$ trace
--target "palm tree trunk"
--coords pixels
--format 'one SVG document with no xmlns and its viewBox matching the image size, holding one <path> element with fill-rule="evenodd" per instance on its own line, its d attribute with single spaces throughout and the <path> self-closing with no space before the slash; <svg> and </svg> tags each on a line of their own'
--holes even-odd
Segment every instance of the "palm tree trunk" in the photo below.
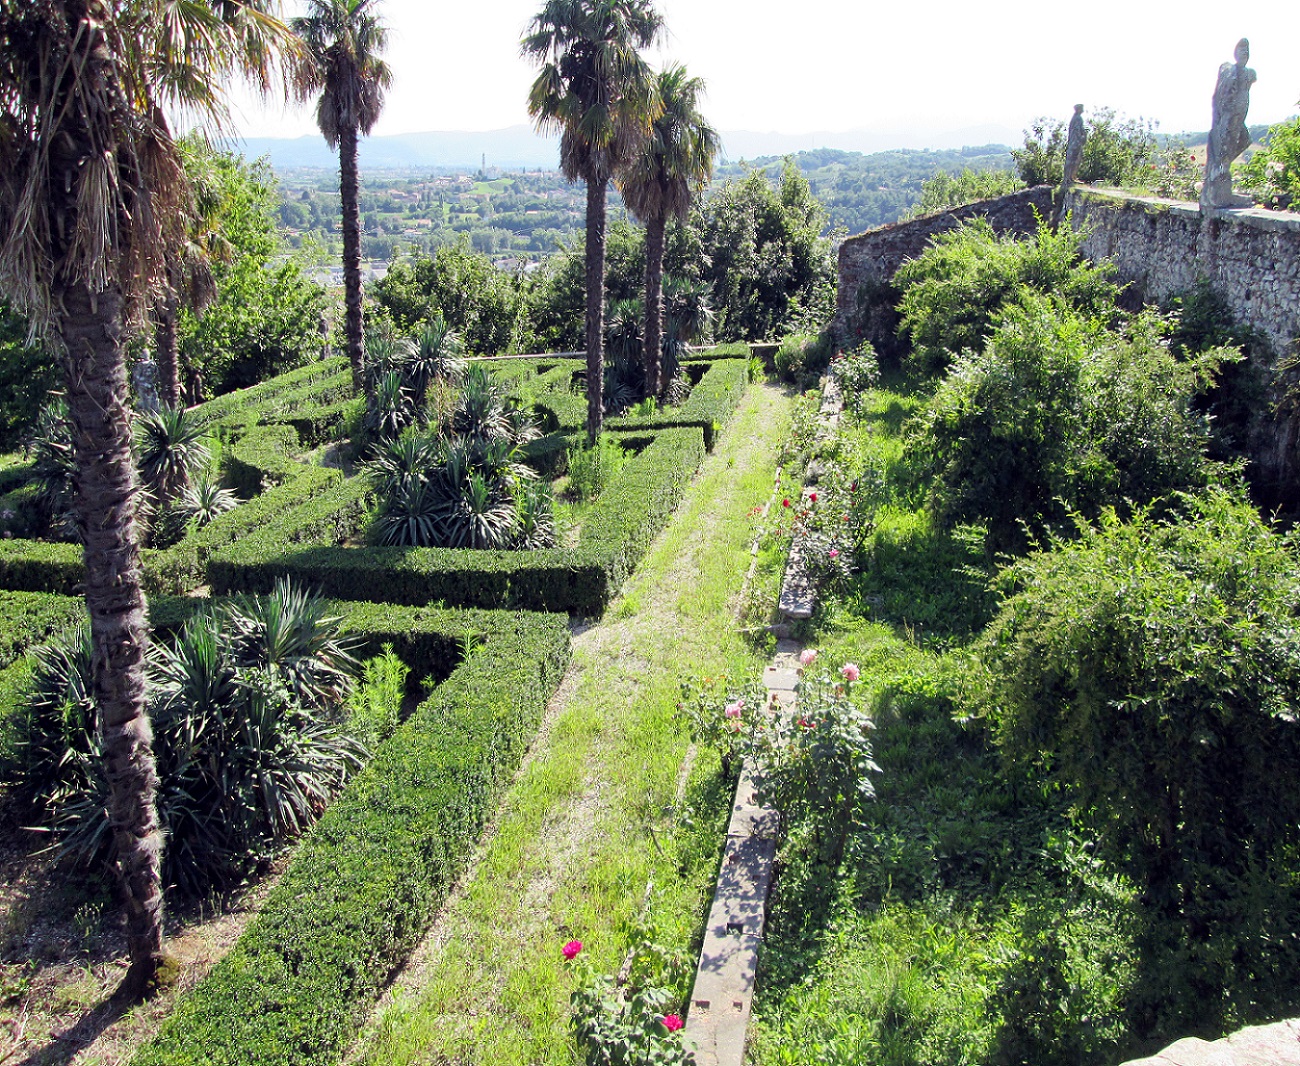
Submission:
<svg viewBox="0 0 1300 1066">
<path fill-rule="evenodd" d="M 180 395 L 178 360 L 177 322 L 179 302 L 174 292 L 169 291 L 163 298 L 155 323 L 155 337 L 157 377 L 156 383 L 159 398 L 163 404 L 173 408 L 179 403 Z"/>
<path fill-rule="evenodd" d="M 586 245 L 586 334 L 588 411 L 587 428 L 589 444 L 594 445 L 603 427 L 603 400 L 604 346 L 603 342 L 606 223 L 606 191 L 608 179 L 587 181 Z"/>
<path fill-rule="evenodd" d="M 356 127 L 345 125 L 339 136 L 340 162 L 340 185 L 343 239 L 343 268 L 345 295 L 345 326 L 346 340 L 354 387 L 362 391 L 365 386 L 365 376 L 360 257 L 359 181 L 358 174 L 358 136 Z"/>
<path fill-rule="evenodd" d="M 646 382 L 646 396 L 657 398 L 662 390 L 661 374 L 662 364 L 662 330 L 663 314 L 662 281 L 666 221 L 664 217 L 651 217 L 646 225 L 645 318 L 644 341 L 644 362 Z"/>
<path fill-rule="evenodd" d="M 117 867 L 125 903 L 130 967 L 120 991 L 133 997 L 146 991 L 163 957 L 163 898 L 160 871 L 163 839 L 155 804 L 157 785 L 151 726 L 146 712 L 144 664 L 148 639 L 135 514 L 139 489 L 133 459 L 127 381 L 121 331 L 123 303 L 120 289 L 92 294 L 83 283 L 73 283 L 62 291 L 60 327 L 66 351 L 67 395 L 77 467 L 75 512 L 84 534 L 85 592 L 92 637 L 94 690 L 110 795 L 109 815 Z"/>
</svg>

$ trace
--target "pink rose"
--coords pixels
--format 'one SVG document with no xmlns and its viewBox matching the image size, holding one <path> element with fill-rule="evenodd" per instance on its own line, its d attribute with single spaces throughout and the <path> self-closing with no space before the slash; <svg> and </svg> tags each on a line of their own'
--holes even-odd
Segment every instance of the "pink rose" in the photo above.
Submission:
<svg viewBox="0 0 1300 1066">
<path fill-rule="evenodd" d="M 846 681 L 851 683 L 859 680 L 860 676 L 860 669 L 856 664 L 850 663 L 845 663 L 840 670 L 841 674 Z"/>
<path fill-rule="evenodd" d="M 799 660 L 800 664 L 805 667 L 811 665 L 816 659 L 818 655 L 817 651 L 813 649 L 806 649 L 800 653 Z"/>
<path fill-rule="evenodd" d="M 581 951 L 583 946 L 580 940 L 572 940 L 565 944 L 562 950 L 562 954 L 566 960 L 570 961 L 576 957 Z"/>
<path fill-rule="evenodd" d="M 684 1023 L 678 1015 L 674 1014 L 667 1014 L 662 1020 L 663 1025 L 668 1031 L 673 1032 L 677 1031 L 683 1028 Z"/>
<path fill-rule="evenodd" d="M 835 559 L 840 555 L 838 549 L 831 549 L 829 552 L 829 559 Z"/>
<path fill-rule="evenodd" d="M 744 708 L 744 700 L 739 700 L 734 703 L 726 706 L 725 711 L 726 718 L 739 718 Z"/>
</svg>

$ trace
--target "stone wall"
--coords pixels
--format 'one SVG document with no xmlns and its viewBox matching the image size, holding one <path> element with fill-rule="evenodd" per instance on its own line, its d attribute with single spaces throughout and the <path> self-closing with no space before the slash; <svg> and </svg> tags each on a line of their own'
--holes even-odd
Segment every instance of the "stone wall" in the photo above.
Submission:
<svg viewBox="0 0 1300 1066">
<path fill-rule="evenodd" d="M 1081 248 L 1089 259 L 1114 262 L 1119 280 L 1129 282 L 1144 302 L 1161 303 L 1205 280 L 1225 298 L 1239 321 L 1267 335 L 1277 355 L 1286 352 L 1300 332 L 1300 214 L 1259 209 L 1219 212 L 1203 217 L 1195 204 L 1138 198 L 1080 188 L 1070 191 L 1065 204 L 1074 227 L 1088 229 Z"/>
<path fill-rule="evenodd" d="M 1065 206 L 1073 226 L 1087 229 L 1081 248 L 1089 259 L 1114 262 L 1118 281 L 1129 283 L 1131 296 L 1156 304 L 1206 281 L 1224 297 L 1239 322 L 1253 327 L 1269 339 L 1274 352 L 1260 369 L 1267 388 L 1250 433 L 1251 480 L 1265 505 L 1300 509 L 1300 408 L 1275 373 L 1278 360 L 1293 353 L 1300 334 L 1300 214 L 1252 209 L 1215 212 L 1204 217 L 1194 204 L 1129 196 L 1077 186 L 1067 194 Z M 1041 187 L 884 227 L 844 241 L 840 250 L 835 337 L 845 348 L 865 337 L 883 357 L 898 354 L 896 292 L 890 282 L 901 263 L 919 255 L 934 236 L 972 217 L 986 217 L 998 232 L 1022 235 L 1035 231 L 1038 217 L 1052 217 L 1053 189 Z"/>
<path fill-rule="evenodd" d="M 1204 280 L 1225 297 L 1238 319 L 1267 335 L 1277 355 L 1286 352 L 1300 332 L 1300 213 L 1237 209 L 1203 217 L 1195 204 L 1142 198 L 1078 187 L 1067 193 L 1066 208 L 1074 228 L 1088 228 L 1082 250 L 1090 259 L 1114 262 L 1119 280 L 1131 284 L 1135 295 L 1148 302 L 1162 303 Z M 841 344 L 864 332 L 881 334 L 880 323 L 873 330 L 869 319 L 888 310 L 872 297 L 886 286 L 901 263 L 920 254 L 934 236 L 972 217 L 985 217 L 999 233 L 1028 234 L 1035 230 L 1038 216 L 1051 217 L 1052 189 L 1040 187 L 913 220 L 882 227 L 844 241 L 840 248 L 836 328 Z"/>
</svg>

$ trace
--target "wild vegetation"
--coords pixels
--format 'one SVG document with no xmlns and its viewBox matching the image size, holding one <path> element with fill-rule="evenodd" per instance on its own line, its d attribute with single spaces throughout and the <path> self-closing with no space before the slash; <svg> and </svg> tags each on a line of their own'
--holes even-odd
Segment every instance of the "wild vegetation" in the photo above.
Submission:
<svg viewBox="0 0 1300 1066">
<path fill-rule="evenodd" d="M 753 1062 L 1111 1062 L 1146 1053 L 1187 1034 L 1208 1035 L 1293 1013 L 1300 955 L 1289 949 L 1297 884 L 1294 790 L 1279 782 L 1271 760 L 1297 743 L 1290 618 L 1300 587 L 1295 538 L 1252 506 L 1238 467 L 1216 466 L 1207 411 L 1235 388 L 1238 351 L 1217 346 L 1235 332 L 1221 305 L 1191 292 L 1170 318 L 1120 312 L 1105 277 L 1063 251 L 1048 294 L 1015 265 L 1048 236 L 1041 233 L 1012 252 L 972 225 L 937 242 L 899 279 L 912 321 L 982 323 L 950 343 L 908 347 L 848 409 L 840 435 L 818 448 L 796 435 L 791 460 L 818 460 L 817 490 L 850 479 L 861 491 L 869 532 L 847 576 L 827 574 L 818 611 L 804 635 L 822 661 L 850 662 L 862 673 L 853 693 L 872 721 L 874 801 L 856 809 L 842 851 L 828 851 L 811 826 L 790 824 L 759 982 Z M 1003 298 L 969 307 L 946 275 L 969 254 Z"/>
</svg>

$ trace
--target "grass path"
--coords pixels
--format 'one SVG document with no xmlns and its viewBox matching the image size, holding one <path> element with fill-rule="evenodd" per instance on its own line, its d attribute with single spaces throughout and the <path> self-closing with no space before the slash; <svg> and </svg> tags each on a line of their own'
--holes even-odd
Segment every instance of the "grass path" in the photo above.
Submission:
<svg viewBox="0 0 1300 1066">
<path fill-rule="evenodd" d="M 575 636 L 573 663 L 532 753 L 504 804 L 475 867 L 369 1025 L 351 1059 L 368 1064 L 429 1063 L 553 1064 L 578 1062 L 568 1031 L 568 976 L 559 949 L 570 938 L 582 939 L 592 960 L 608 973 L 617 970 L 637 922 L 649 911 L 659 941 L 691 952 L 696 949 L 731 799 L 718 788 L 714 758 L 685 761 L 690 739 L 676 712 L 679 682 L 690 673 L 758 676 L 763 660 L 737 636 L 732 611 L 749 562 L 754 509 L 770 495 L 776 450 L 788 431 L 791 403 L 776 387 L 755 385 L 636 576 L 602 621 Z M 673 808 L 685 770 L 685 804 Z"/>
</svg>

